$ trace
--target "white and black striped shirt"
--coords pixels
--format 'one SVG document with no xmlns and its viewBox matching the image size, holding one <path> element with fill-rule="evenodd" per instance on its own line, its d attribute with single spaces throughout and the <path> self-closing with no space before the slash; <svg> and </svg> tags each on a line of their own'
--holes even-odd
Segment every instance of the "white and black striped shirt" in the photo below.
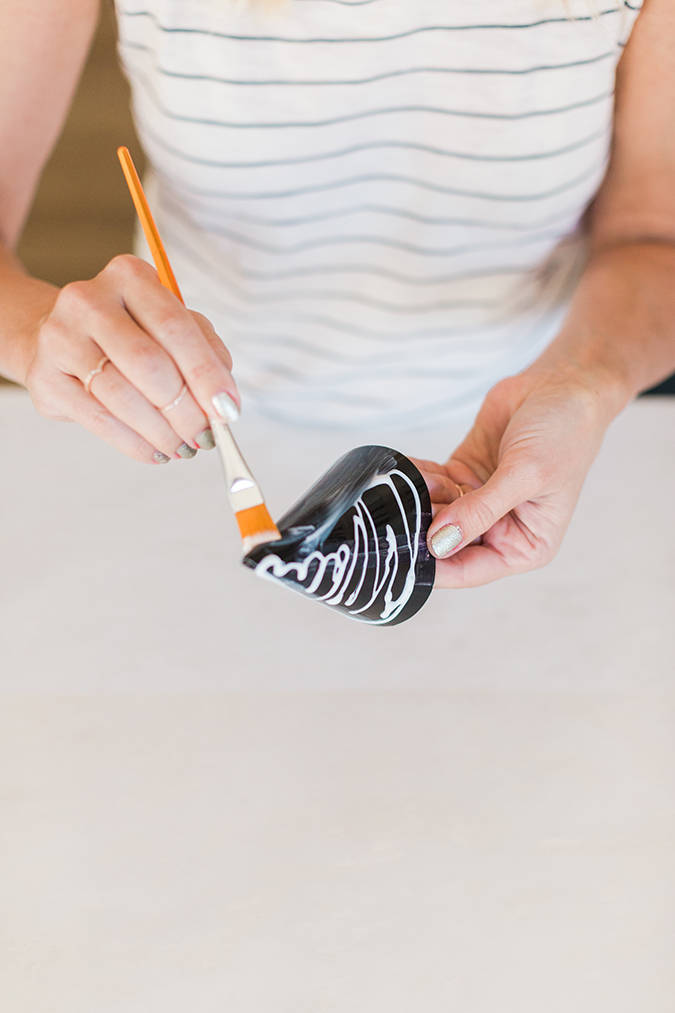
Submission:
<svg viewBox="0 0 675 1013">
<path fill-rule="evenodd" d="M 187 303 L 210 316 L 234 355 L 236 377 L 246 398 L 277 417 L 313 425 L 414 424 L 448 420 L 475 409 L 489 385 L 528 364 L 556 333 L 583 259 L 583 243 L 575 230 L 605 171 L 611 132 L 615 67 L 638 12 L 639 0 L 333 0 L 293 0 L 271 16 L 226 0 L 118 0 L 120 52 L 132 86 L 138 130 L 155 169 L 151 189 L 154 210 Z"/>
</svg>

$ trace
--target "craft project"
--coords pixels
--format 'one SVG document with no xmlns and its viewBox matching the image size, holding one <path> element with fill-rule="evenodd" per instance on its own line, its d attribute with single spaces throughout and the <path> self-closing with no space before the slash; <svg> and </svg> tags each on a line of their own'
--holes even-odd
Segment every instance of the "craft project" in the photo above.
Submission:
<svg viewBox="0 0 675 1013">
<path fill-rule="evenodd" d="M 373 446 L 358 448 L 341 458 L 275 526 L 264 503 L 263 495 L 240 453 L 221 411 L 209 420 L 225 471 L 228 495 L 242 535 L 244 563 L 262 577 L 278 581 L 356 619 L 378 625 L 397 624 L 414 615 L 428 598 L 433 586 L 436 563 L 426 547 L 426 535 L 431 519 L 431 505 L 427 487 L 419 471 L 406 457 L 388 448 Z M 120 146 L 118 156 L 162 284 L 184 302 L 128 149 Z"/>
<path fill-rule="evenodd" d="M 395 625 L 417 613 L 432 592 L 436 562 L 427 549 L 426 536 L 432 517 L 429 493 L 421 473 L 409 459 L 391 448 L 365 445 L 344 455 L 277 523 L 282 539 L 257 546 L 243 557 L 243 563 L 262 578 L 273 580 L 308 596 L 357 620 L 379 625 Z"/>
</svg>

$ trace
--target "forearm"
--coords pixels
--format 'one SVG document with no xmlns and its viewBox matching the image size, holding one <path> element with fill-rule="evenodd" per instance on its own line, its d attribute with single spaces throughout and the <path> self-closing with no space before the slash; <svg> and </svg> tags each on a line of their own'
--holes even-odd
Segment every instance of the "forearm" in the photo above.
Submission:
<svg viewBox="0 0 675 1013">
<path fill-rule="evenodd" d="M 592 254 L 573 300 L 568 317 L 559 335 L 530 369 L 534 373 L 582 384 L 596 394 L 608 421 L 641 391 L 657 383 L 675 370 L 675 245 L 667 242 L 624 242 L 597 248 Z"/>
<path fill-rule="evenodd" d="M 469 587 L 540 566 L 553 559 L 571 517 L 585 477 L 601 445 L 608 424 L 632 396 L 675 370 L 675 245 L 625 243 L 595 249 L 576 292 L 569 316 L 560 334 L 532 366 L 517 375 L 505 378 L 489 391 L 470 432 L 444 465 L 421 462 L 436 513 L 429 529 L 429 547 L 437 558 L 436 587 Z"/>
<path fill-rule="evenodd" d="M 52 286 L 30 278 L 10 252 L 20 236 L 40 174 L 63 123 L 85 59 L 97 20 L 99 0 L 1 0 L 0 12 L 0 199 L 0 251 L 0 372 L 23 383 L 33 357 L 39 321 L 51 311 L 58 291 Z"/>
<path fill-rule="evenodd" d="M 51 312 L 59 292 L 55 286 L 29 276 L 20 263 L 6 248 L 0 245 L 0 374 L 24 384 L 28 369 L 35 353 L 37 335 L 41 321 Z"/>
</svg>

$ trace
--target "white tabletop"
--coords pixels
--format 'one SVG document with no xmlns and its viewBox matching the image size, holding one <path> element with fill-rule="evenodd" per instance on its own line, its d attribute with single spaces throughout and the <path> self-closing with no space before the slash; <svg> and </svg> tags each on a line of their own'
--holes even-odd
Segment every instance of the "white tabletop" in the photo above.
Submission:
<svg viewBox="0 0 675 1013">
<path fill-rule="evenodd" d="M 562 551 L 547 569 L 467 592 L 436 592 L 417 618 L 393 629 L 363 626 L 255 577 L 238 564 L 238 540 L 215 453 L 154 469 L 135 465 L 78 428 L 40 420 L 22 391 L 0 387 L 0 766 L 4 797 L 0 847 L 1 997 L 5 1013 L 577 1013 L 672 1013 L 675 998 L 675 399 L 643 399 L 616 421 L 587 483 Z M 346 448 L 384 441 L 409 454 L 444 457 L 460 434 L 306 432 L 246 417 L 236 432 L 277 516 Z"/>
</svg>

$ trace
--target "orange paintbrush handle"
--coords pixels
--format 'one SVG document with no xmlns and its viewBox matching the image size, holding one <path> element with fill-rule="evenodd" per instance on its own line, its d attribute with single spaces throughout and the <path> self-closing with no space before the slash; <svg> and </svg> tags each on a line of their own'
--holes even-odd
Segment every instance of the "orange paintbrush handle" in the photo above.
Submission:
<svg viewBox="0 0 675 1013">
<path fill-rule="evenodd" d="M 184 304 L 183 299 L 144 193 L 142 185 L 129 151 L 127 147 L 123 146 L 116 149 L 125 177 L 130 192 L 159 276 L 161 283 L 168 289 Z"/>
<path fill-rule="evenodd" d="M 243 460 L 228 426 L 221 420 L 211 418 L 210 422 L 225 470 L 230 499 L 239 527 L 245 554 L 257 545 L 281 539 L 281 535 L 270 516 L 259 488 Z M 168 289 L 184 304 L 181 294 L 149 207 L 139 178 L 129 151 L 125 146 L 120 146 L 117 152 L 135 207 L 154 260 L 161 283 Z M 241 488 L 242 481 L 245 487 Z"/>
</svg>

